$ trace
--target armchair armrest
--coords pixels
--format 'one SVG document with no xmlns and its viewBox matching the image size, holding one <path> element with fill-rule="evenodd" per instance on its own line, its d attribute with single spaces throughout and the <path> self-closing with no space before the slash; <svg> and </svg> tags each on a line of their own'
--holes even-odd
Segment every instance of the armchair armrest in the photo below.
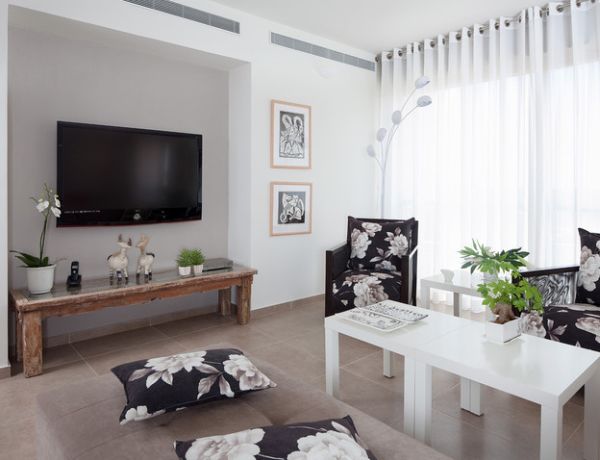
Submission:
<svg viewBox="0 0 600 460">
<path fill-rule="evenodd" d="M 400 271 L 403 277 L 401 289 L 401 301 L 411 305 L 416 305 L 417 275 L 418 245 L 416 245 L 410 253 L 400 259 Z"/>
<path fill-rule="evenodd" d="M 335 248 L 326 251 L 325 286 L 326 317 L 336 313 L 333 304 L 333 285 L 334 279 L 346 270 L 348 261 L 350 256 L 350 249 L 348 244 L 344 242 L 344 244 Z"/>
<path fill-rule="evenodd" d="M 575 301 L 576 285 L 576 278 L 579 270 L 579 266 L 568 266 L 564 267 L 557 267 L 545 269 L 537 269 L 521 271 L 521 275 L 529 281 L 533 286 L 537 287 L 542 295 L 542 301 L 544 307 L 551 305 L 562 304 L 570 304 Z"/>
</svg>

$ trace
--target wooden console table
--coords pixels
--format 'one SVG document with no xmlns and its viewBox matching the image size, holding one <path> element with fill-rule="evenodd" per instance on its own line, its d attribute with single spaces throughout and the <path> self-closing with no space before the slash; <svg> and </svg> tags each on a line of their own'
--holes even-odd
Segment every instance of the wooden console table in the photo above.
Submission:
<svg viewBox="0 0 600 460">
<path fill-rule="evenodd" d="M 138 280 L 134 277 L 130 278 L 128 283 L 123 282 L 110 284 L 108 278 L 83 281 L 81 288 L 69 289 L 62 283 L 56 284 L 51 293 L 40 295 L 32 295 L 25 289 L 10 290 L 9 303 L 17 315 L 17 360 L 22 358 L 25 377 L 40 375 L 43 371 L 43 351 L 42 320 L 47 317 L 72 315 L 90 312 L 106 308 L 144 303 L 166 298 L 183 296 L 198 292 L 219 291 L 219 310 L 222 315 L 231 315 L 231 288 L 237 285 L 237 320 L 239 324 L 246 324 L 250 318 L 251 287 L 256 270 L 234 264 L 232 268 L 206 272 L 196 276 L 183 278 L 178 276 L 175 270 L 154 273 L 151 281 L 144 282 L 143 276 Z"/>
</svg>

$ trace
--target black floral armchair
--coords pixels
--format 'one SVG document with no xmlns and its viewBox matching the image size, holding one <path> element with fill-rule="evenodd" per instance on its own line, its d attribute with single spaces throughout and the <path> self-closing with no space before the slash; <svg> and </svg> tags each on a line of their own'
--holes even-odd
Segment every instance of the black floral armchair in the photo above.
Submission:
<svg viewBox="0 0 600 460">
<path fill-rule="evenodd" d="M 410 304 L 416 305 L 418 238 L 418 223 L 415 219 L 401 220 L 357 218 L 348 217 L 347 242 L 334 249 L 326 251 L 326 262 L 325 315 L 329 316 L 356 307 L 364 306 L 388 299 Z"/>
<path fill-rule="evenodd" d="M 522 272 L 523 276 L 533 285 L 539 289 L 542 295 L 544 308 L 542 319 L 543 328 L 539 327 L 528 328 L 527 332 L 559 342 L 590 349 L 600 352 L 600 307 L 587 303 L 576 303 L 576 295 L 577 283 L 580 267 L 576 266 L 538 270 L 533 270 Z M 536 321 L 532 319 L 530 325 Z"/>
</svg>

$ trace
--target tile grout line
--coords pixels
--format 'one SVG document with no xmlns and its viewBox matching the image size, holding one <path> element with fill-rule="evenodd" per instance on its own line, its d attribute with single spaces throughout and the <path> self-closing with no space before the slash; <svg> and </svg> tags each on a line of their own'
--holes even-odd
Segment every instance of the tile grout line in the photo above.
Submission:
<svg viewBox="0 0 600 460">
<path fill-rule="evenodd" d="M 82 360 L 86 365 L 94 374 L 94 375 L 98 376 L 101 375 L 97 373 L 91 365 L 72 344 L 69 344 L 73 349 L 75 352 Z"/>
</svg>

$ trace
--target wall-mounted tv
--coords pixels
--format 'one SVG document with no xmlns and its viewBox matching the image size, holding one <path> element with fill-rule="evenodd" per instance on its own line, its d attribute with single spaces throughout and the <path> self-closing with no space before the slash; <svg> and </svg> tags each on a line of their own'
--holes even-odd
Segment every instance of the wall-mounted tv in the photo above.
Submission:
<svg viewBox="0 0 600 460">
<path fill-rule="evenodd" d="M 192 220 L 199 220 L 202 216 L 202 135 L 76 123 L 59 121 L 57 125 L 57 191 L 61 199 L 62 215 L 57 221 L 57 226 L 87 226 L 140 224 Z"/>
</svg>

